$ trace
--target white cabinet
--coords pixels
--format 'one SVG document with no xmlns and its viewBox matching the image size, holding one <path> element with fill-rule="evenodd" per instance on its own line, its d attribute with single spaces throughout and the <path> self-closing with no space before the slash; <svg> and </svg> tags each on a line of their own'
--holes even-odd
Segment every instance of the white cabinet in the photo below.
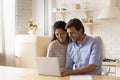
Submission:
<svg viewBox="0 0 120 80">
<path fill-rule="evenodd" d="M 116 77 L 120 77 L 120 66 L 118 67 L 116 67 Z"/>
</svg>

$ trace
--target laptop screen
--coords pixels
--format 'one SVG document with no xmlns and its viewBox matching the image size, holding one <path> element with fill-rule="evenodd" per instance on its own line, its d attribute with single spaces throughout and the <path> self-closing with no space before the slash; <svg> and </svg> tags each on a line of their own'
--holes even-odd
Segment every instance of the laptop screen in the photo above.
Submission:
<svg viewBox="0 0 120 80">
<path fill-rule="evenodd" d="M 36 57 L 36 65 L 38 74 L 43 75 L 56 76 L 61 76 L 61 74 L 59 66 L 58 58 L 56 57 Z"/>
</svg>

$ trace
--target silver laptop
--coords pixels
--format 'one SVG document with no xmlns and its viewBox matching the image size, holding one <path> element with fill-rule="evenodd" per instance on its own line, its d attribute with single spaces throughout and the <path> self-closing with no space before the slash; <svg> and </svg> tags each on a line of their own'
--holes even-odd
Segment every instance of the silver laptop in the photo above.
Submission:
<svg viewBox="0 0 120 80">
<path fill-rule="evenodd" d="M 36 57 L 36 63 L 37 71 L 39 75 L 43 75 L 54 76 L 64 76 L 62 75 L 61 74 L 59 66 L 58 58 L 56 57 Z"/>
</svg>

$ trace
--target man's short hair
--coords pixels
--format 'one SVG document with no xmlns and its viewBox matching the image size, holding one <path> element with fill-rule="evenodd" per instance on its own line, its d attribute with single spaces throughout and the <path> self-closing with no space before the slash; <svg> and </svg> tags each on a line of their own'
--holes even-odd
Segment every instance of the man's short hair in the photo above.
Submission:
<svg viewBox="0 0 120 80">
<path fill-rule="evenodd" d="M 70 27 L 75 27 L 75 28 L 78 32 L 81 28 L 82 30 L 83 35 L 84 33 L 84 27 L 82 23 L 79 19 L 75 18 L 71 19 L 70 19 L 68 23 L 66 25 L 65 29 L 72 28 Z"/>
</svg>

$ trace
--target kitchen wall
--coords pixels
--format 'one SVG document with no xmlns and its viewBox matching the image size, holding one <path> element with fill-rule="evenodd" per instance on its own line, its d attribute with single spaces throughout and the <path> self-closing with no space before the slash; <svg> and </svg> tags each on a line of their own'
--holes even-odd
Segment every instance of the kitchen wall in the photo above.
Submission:
<svg viewBox="0 0 120 80">
<path fill-rule="evenodd" d="M 44 28 L 45 30 L 44 25 L 45 25 L 44 21 L 45 23 L 44 15 L 45 17 L 44 5 L 44 3 L 45 5 L 44 0 L 16 0 L 16 33 L 19 34 L 28 34 L 28 30 L 27 26 L 28 28 L 28 23 L 30 19 L 30 18 L 35 19 L 36 22 L 38 26 L 38 28 L 36 32 L 37 35 L 44 35 L 44 30 L 45 32 Z"/>
<path fill-rule="evenodd" d="M 119 32 L 120 28 L 120 19 L 106 20 L 97 20 L 96 18 L 99 14 L 103 8 L 107 7 L 107 0 L 87 0 L 88 1 L 87 6 L 89 8 L 95 9 L 95 11 L 91 12 L 90 15 L 92 15 L 94 18 L 94 24 L 91 26 L 85 26 L 86 34 L 90 35 L 94 37 L 96 36 L 100 36 L 102 40 L 104 55 L 105 58 L 107 58 L 120 59 L 120 47 L 119 49 L 120 45 L 119 46 L 120 42 L 120 36 L 119 38 L 120 34 Z M 85 8 L 84 7 L 85 4 L 84 4 L 86 0 L 65 0 L 66 1 L 62 0 L 56 0 L 56 5 L 54 5 L 58 8 L 65 8 L 70 9 L 70 6 L 75 3 L 75 4 L 77 3 L 81 5 L 81 8 Z M 67 22 L 70 18 L 78 17 L 76 18 L 81 18 L 81 16 L 84 17 L 81 15 L 82 14 L 78 12 L 74 13 L 76 12 L 72 13 L 73 12 L 66 14 L 65 18 Z"/>
<path fill-rule="evenodd" d="M 38 25 L 37 33 L 36 34 L 40 35 L 44 35 L 44 26 L 45 22 L 44 24 L 45 21 L 45 17 L 44 19 L 45 13 L 44 7 L 45 9 L 44 5 L 44 3 L 45 5 L 44 0 L 32 0 L 32 18 L 36 19 L 36 21 Z"/>
<path fill-rule="evenodd" d="M 94 24 L 91 26 L 85 26 L 86 32 L 86 34 L 90 35 L 94 37 L 96 36 L 100 36 L 102 40 L 104 53 L 104 57 L 109 58 L 115 58 L 120 59 L 120 36 L 119 38 L 120 34 L 119 32 L 120 28 L 120 22 L 119 18 L 118 20 L 96 20 L 96 18 L 103 8 L 107 6 L 106 4 L 107 0 L 86 0 L 89 2 L 88 5 L 89 8 L 95 9 L 95 11 L 90 14 L 94 17 Z M 17 4 L 17 22 L 18 24 L 17 29 L 19 33 L 27 33 L 27 29 L 25 28 L 27 24 L 27 22 L 32 15 L 32 9 L 31 11 L 32 7 L 31 5 L 32 0 L 16 0 L 18 1 Z M 57 7 L 65 7 L 69 8 L 70 6 L 70 4 L 75 3 L 79 3 L 81 4 L 81 8 L 85 6 L 84 5 L 85 0 L 55 0 L 57 1 L 56 4 Z M 70 18 L 77 17 L 79 18 L 79 14 L 81 13 L 72 13 L 71 15 L 71 13 L 66 16 L 66 19 L 69 20 Z M 40 3 L 39 3 L 40 5 L 42 4 Z"/>
<path fill-rule="evenodd" d="M 27 26 L 30 18 L 32 17 L 32 0 L 16 0 L 16 33 L 19 34 L 27 34 L 28 30 Z"/>
</svg>

